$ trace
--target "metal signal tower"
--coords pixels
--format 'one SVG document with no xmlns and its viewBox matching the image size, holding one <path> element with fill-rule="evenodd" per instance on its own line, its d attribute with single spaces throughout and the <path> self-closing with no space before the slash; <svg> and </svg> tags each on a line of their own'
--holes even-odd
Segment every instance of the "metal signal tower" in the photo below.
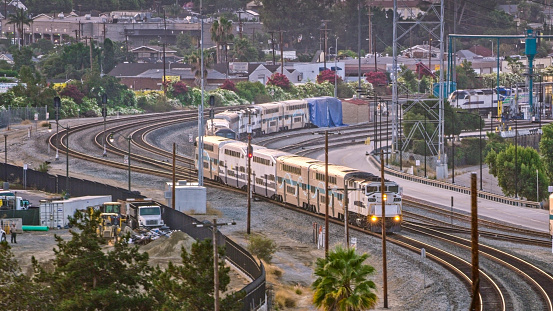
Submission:
<svg viewBox="0 0 553 311">
<path fill-rule="evenodd" d="M 447 178 L 447 156 L 444 152 L 444 99 L 445 95 L 444 82 L 444 0 L 436 0 L 430 2 L 425 12 L 415 11 L 415 8 L 409 7 L 406 0 L 393 0 L 393 29 L 392 107 L 388 111 L 392 120 L 392 154 L 406 147 L 416 132 L 420 132 L 425 139 L 425 144 L 432 154 L 439 156 L 436 168 L 437 179 Z M 410 59 L 416 59 L 420 73 L 429 74 L 432 80 L 437 79 L 439 83 L 439 102 L 425 100 L 426 94 L 418 92 L 410 92 L 407 85 L 398 83 L 404 72 L 399 68 L 398 55 L 400 51 L 410 54 Z M 426 131 L 428 127 L 423 125 L 424 120 L 403 120 L 404 125 L 406 121 L 413 123 L 411 130 L 403 137 L 403 131 L 399 129 L 400 119 L 404 113 L 414 109 L 416 107 L 423 107 L 428 117 L 427 123 L 436 124 L 435 128 L 431 134 Z M 414 53 L 412 46 L 404 46 L 400 42 L 412 42 L 411 35 L 424 32 L 428 33 L 427 52 Z M 431 67 L 431 63 L 433 51 L 432 42 L 437 42 L 439 46 L 439 55 L 437 55 L 439 64 L 439 77 L 435 76 Z M 401 16 L 401 22 L 398 12 L 405 12 L 405 16 Z M 428 60 L 428 67 L 424 64 Z M 425 48 L 424 44 L 419 47 Z"/>
</svg>

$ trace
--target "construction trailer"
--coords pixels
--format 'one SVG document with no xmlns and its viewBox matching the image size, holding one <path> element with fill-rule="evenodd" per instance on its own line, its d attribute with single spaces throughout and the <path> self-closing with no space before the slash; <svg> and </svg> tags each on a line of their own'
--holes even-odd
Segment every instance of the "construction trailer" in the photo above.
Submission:
<svg viewBox="0 0 553 311">
<path fill-rule="evenodd" d="M 206 208 L 207 204 L 206 197 L 206 188 L 197 184 L 196 182 L 188 182 L 184 180 L 178 180 L 175 186 L 175 209 L 181 212 L 189 214 L 206 214 Z M 167 181 L 165 192 L 166 205 L 172 208 L 172 183 Z"/>
<path fill-rule="evenodd" d="M 103 195 L 101 196 L 90 196 L 76 197 L 65 200 L 41 200 L 39 208 L 40 210 L 40 225 L 59 229 L 68 227 L 68 217 L 74 215 L 77 210 L 86 211 L 88 207 L 92 207 L 98 209 L 103 203 L 112 201 L 112 195 Z"/>
</svg>

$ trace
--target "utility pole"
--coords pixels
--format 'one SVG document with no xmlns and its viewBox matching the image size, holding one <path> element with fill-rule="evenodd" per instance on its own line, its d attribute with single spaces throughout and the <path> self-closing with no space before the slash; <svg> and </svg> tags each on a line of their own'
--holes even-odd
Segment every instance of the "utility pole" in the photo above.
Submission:
<svg viewBox="0 0 553 311">
<path fill-rule="evenodd" d="M 472 258 L 471 281 L 472 281 L 471 292 L 472 299 L 469 310 L 479 310 L 480 303 L 479 302 L 479 273 L 478 240 L 478 226 L 477 203 L 477 194 L 476 173 L 471 173 L 471 248 Z"/>
<path fill-rule="evenodd" d="M 283 74 L 284 65 L 283 50 L 283 39 L 282 35 L 283 31 L 282 29 L 281 31 L 279 27 L 280 37 L 280 44 L 281 68 L 281 74 Z"/>
<path fill-rule="evenodd" d="M 176 193 L 175 188 L 176 190 L 176 143 L 173 143 L 173 147 L 172 160 L 173 163 L 172 168 L 172 188 L 171 207 L 174 209 L 176 209 L 176 201 L 175 197 Z"/>
<path fill-rule="evenodd" d="M 272 54 L 273 58 L 273 66 L 276 62 L 275 53 L 274 36 L 275 31 L 269 31 L 269 32 L 271 35 Z"/>
<path fill-rule="evenodd" d="M 368 48 L 369 53 L 373 51 L 372 38 L 372 18 L 371 7 L 369 4 L 368 9 L 368 14 L 369 32 L 368 30 L 369 36 L 369 50 Z M 376 55 L 373 56 L 376 58 Z"/>
<path fill-rule="evenodd" d="M 163 10 L 164 28 L 164 33 L 163 52 L 163 90 L 165 96 L 166 94 L 167 87 L 166 84 L 166 45 L 167 41 L 166 34 L 166 20 L 165 9 Z"/>
<path fill-rule="evenodd" d="M 387 267 L 386 244 L 386 230 L 385 213 L 386 195 L 385 190 L 384 167 L 384 158 L 382 149 L 380 150 L 381 188 L 381 219 L 382 241 L 383 279 L 383 298 L 384 308 L 388 308 L 387 278 Z"/>
<path fill-rule="evenodd" d="M 251 135 L 252 131 L 251 122 L 251 110 L 248 110 L 248 123 L 247 127 L 248 143 L 247 151 L 248 159 L 247 172 L 248 176 L 247 187 L 247 234 L 250 235 L 251 213 L 251 162 L 253 154 L 251 143 Z"/>
<path fill-rule="evenodd" d="M 323 46 L 324 64 L 324 70 L 328 69 L 327 68 L 326 66 L 327 52 L 327 33 L 328 31 L 327 26 L 327 22 L 329 22 L 329 20 L 322 20 L 324 27 L 323 31 L 324 33 L 323 42 Z"/>
<path fill-rule="evenodd" d="M 230 225 L 236 225 L 236 222 L 233 221 L 228 223 L 217 223 L 217 219 L 213 219 L 213 223 L 211 225 L 202 223 L 192 223 L 197 227 L 208 227 L 212 228 L 213 253 L 214 253 L 213 259 L 214 271 L 214 310 L 219 311 L 220 306 L 219 299 L 219 282 L 218 267 L 219 269 L 218 261 L 217 238 L 217 227 L 221 226 Z"/>
<path fill-rule="evenodd" d="M 239 15 L 239 36 L 241 40 L 243 37 L 243 26 L 241 18 L 241 14 L 246 12 L 241 9 L 237 12 Z"/>
</svg>

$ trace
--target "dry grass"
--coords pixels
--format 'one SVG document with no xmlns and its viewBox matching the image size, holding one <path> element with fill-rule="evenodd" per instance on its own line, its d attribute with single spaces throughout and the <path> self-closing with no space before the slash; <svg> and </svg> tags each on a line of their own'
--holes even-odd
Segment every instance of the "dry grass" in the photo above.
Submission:
<svg viewBox="0 0 553 311">
<path fill-rule="evenodd" d="M 23 125 L 27 125 L 32 124 L 32 121 L 30 120 L 24 120 L 20 123 Z"/>
<path fill-rule="evenodd" d="M 207 202 L 206 205 L 206 215 L 214 215 L 220 217 L 222 217 L 222 212 L 220 210 L 213 208 L 210 202 Z"/>
<path fill-rule="evenodd" d="M 49 122 L 47 121 L 41 121 L 39 124 L 40 127 L 47 127 L 49 126 Z"/>
<path fill-rule="evenodd" d="M 280 289 L 282 290 L 277 290 L 275 296 L 275 301 L 278 305 L 279 308 L 292 308 L 296 307 L 296 300 L 294 296 L 293 298 L 293 293 L 286 289 Z"/>
<path fill-rule="evenodd" d="M 279 279 L 280 279 L 283 273 L 283 272 L 280 268 L 273 266 L 269 265 L 265 262 L 263 263 L 266 269 L 266 278 L 268 282 L 275 284 L 279 283 Z"/>
</svg>

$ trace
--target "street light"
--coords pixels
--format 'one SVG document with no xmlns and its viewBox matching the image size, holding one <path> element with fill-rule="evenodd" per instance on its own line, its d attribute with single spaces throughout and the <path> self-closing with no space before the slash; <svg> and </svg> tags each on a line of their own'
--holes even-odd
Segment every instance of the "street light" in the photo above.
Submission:
<svg viewBox="0 0 553 311">
<path fill-rule="evenodd" d="M 480 168 L 480 188 L 481 192 L 483 190 L 482 181 L 483 177 L 482 179 L 482 119 L 479 115 L 462 111 L 456 111 L 456 113 L 471 115 L 480 117 L 479 118 L 479 148 Z"/>
<path fill-rule="evenodd" d="M 125 137 L 121 135 L 124 139 L 128 141 L 128 153 L 127 157 L 128 169 L 128 190 L 130 193 L 131 189 L 131 144 L 132 138 L 131 136 Z M 114 142 L 114 137 L 115 133 L 113 132 L 111 132 L 109 136 L 109 140 L 111 144 L 112 143 Z"/>
<path fill-rule="evenodd" d="M 67 133 L 66 138 L 66 190 L 65 188 L 66 194 L 69 194 L 69 153 L 70 151 L 69 146 L 69 142 L 70 128 L 69 124 L 66 126 L 61 125 L 57 119 L 56 122 L 56 128 L 60 127 L 66 130 Z M 56 141 L 59 142 L 59 136 L 58 138 L 59 133 L 57 131 L 56 137 Z M 51 124 L 50 122 L 49 125 L 48 131 L 50 132 L 52 131 Z M 57 154 L 58 156 L 58 148 L 56 151 L 56 159 L 58 159 Z"/>
<path fill-rule="evenodd" d="M 218 224 L 216 219 L 213 219 L 213 224 L 195 223 L 192 224 L 196 227 L 208 227 L 212 228 L 213 238 L 212 237 L 213 244 L 213 248 L 214 256 L 213 260 L 214 270 L 214 310 L 219 311 L 219 284 L 218 265 L 218 261 L 217 238 L 217 227 L 227 225 L 236 225 L 236 222 L 234 221 L 227 223 L 220 223 Z"/>
</svg>

